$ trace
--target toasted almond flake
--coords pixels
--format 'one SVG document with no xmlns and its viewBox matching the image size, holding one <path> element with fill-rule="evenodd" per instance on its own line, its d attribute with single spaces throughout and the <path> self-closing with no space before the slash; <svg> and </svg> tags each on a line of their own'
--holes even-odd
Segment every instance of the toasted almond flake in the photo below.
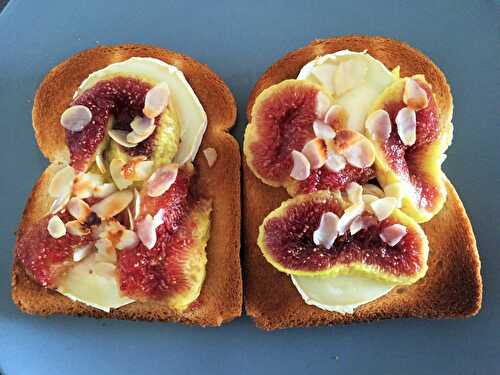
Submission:
<svg viewBox="0 0 500 375">
<path fill-rule="evenodd" d="M 346 186 L 346 190 L 348 197 L 349 201 L 354 204 L 363 202 L 362 198 L 363 190 L 362 186 L 355 182 L 351 182 Z"/>
<path fill-rule="evenodd" d="M 128 248 L 132 248 L 136 246 L 139 242 L 139 238 L 135 232 L 131 230 L 125 229 L 122 233 L 119 240 L 115 245 L 116 249 L 121 250 Z"/>
<path fill-rule="evenodd" d="M 355 143 L 343 151 L 342 155 L 346 158 L 347 162 L 355 167 L 360 168 L 365 168 L 370 167 L 373 163 L 375 159 L 375 152 L 372 144 L 369 140 L 363 137 Z"/>
<path fill-rule="evenodd" d="M 62 195 L 54 200 L 49 210 L 49 213 L 54 214 L 62 210 L 67 204 L 71 196 L 71 192 L 68 191 L 65 195 Z"/>
<path fill-rule="evenodd" d="M 112 243 L 109 239 L 105 238 L 100 238 L 95 242 L 95 246 L 97 250 L 97 254 L 96 261 L 103 262 L 108 262 L 115 263 L 117 258 L 116 255 L 116 251 Z"/>
<path fill-rule="evenodd" d="M 407 107 L 403 107 L 405 108 L 400 109 L 396 116 L 395 120 L 397 127 L 398 134 L 400 138 L 404 145 L 410 146 L 414 144 L 416 140 L 416 115 L 415 111 Z"/>
<path fill-rule="evenodd" d="M 98 168 L 101 173 L 104 174 L 106 173 L 106 168 L 102 152 L 97 152 L 96 155 L 96 159 L 95 161 Z"/>
<path fill-rule="evenodd" d="M 126 137 L 127 142 L 134 144 L 137 144 L 145 140 L 150 136 L 152 135 L 155 129 L 154 125 L 150 130 L 150 133 L 140 134 L 134 131 L 128 133 Z"/>
<path fill-rule="evenodd" d="M 133 231 L 135 229 L 134 220 L 130 207 L 127 207 L 126 211 L 127 215 L 126 214 L 125 224 L 129 229 Z"/>
<path fill-rule="evenodd" d="M 293 159 L 293 166 L 290 175 L 294 180 L 302 181 L 308 178 L 310 174 L 310 170 L 311 168 L 310 163 L 306 156 L 299 151 L 293 150 L 291 154 Z"/>
<path fill-rule="evenodd" d="M 140 161 L 134 164 L 134 175 L 133 177 L 134 181 L 141 181 L 145 180 L 149 177 L 150 177 L 153 171 L 154 166 L 154 162 L 149 160 L 144 160 L 146 161 Z"/>
<path fill-rule="evenodd" d="M 365 126 L 372 138 L 376 141 L 384 141 L 388 139 L 390 135 L 392 128 L 391 121 L 389 115 L 385 110 L 380 109 L 371 113 L 366 119 Z"/>
<path fill-rule="evenodd" d="M 380 197 L 370 194 L 363 194 L 362 197 L 363 202 L 365 203 L 365 207 L 368 212 L 373 213 L 373 211 L 371 208 L 371 203 L 379 199 Z M 383 197 L 383 196 L 384 195 L 380 196 Z"/>
<path fill-rule="evenodd" d="M 134 211 L 133 216 L 136 220 L 140 213 L 141 199 L 140 195 L 137 189 L 134 188 Z"/>
<path fill-rule="evenodd" d="M 404 225 L 398 224 L 394 224 L 384 228 L 379 235 L 381 239 L 391 247 L 396 245 L 400 242 L 402 238 L 404 238 L 407 233 L 407 229 Z"/>
<path fill-rule="evenodd" d="M 92 119 L 92 114 L 89 108 L 85 106 L 81 105 L 75 105 L 66 109 L 61 116 L 60 121 L 62 126 L 70 131 L 77 132 L 82 130 L 89 124 Z"/>
<path fill-rule="evenodd" d="M 123 190 L 130 186 L 133 182 L 124 178 L 122 171 L 126 164 L 126 162 L 122 160 L 116 158 L 111 161 L 109 168 L 112 179 L 114 183 L 119 190 Z"/>
<path fill-rule="evenodd" d="M 97 185 L 101 185 L 103 182 L 103 177 L 100 175 L 92 173 L 79 173 L 74 179 L 73 189 L 73 193 L 76 197 L 84 199 L 92 196 L 94 189 Z"/>
<path fill-rule="evenodd" d="M 331 248 L 338 234 L 337 227 L 339 220 L 338 216 L 332 212 L 327 212 L 322 215 L 318 229 L 315 230 L 313 234 L 313 240 L 316 245 L 325 247 L 327 249 Z"/>
<path fill-rule="evenodd" d="M 316 104 L 315 113 L 317 118 L 319 119 L 323 119 L 331 105 L 331 101 L 329 97 L 324 93 L 321 91 L 319 91 L 316 96 Z"/>
<path fill-rule="evenodd" d="M 337 67 L 336 65 L 332 64 L 323 63 L 315 66 L 312 70 L 311 73 L 320 83 L 322 85 L 330 91 L 330 92 L 334 92 L 333 78 L 335 74 Z"/>
<path fill-rule="evenodd" d="M 117 189 L 114 183 L 105 183 L 104 184 L 98 185 L 94 187 L 93 192 L 93 196 L 99 198 L 104 198 L 118 190 Z"/>
<path fill-rule="evenodd" d="M 149 213 L 144 219 L 137 223 L 137 234 L 140 240 L 148 249 L 152 249 L 156 243 L 157 238 L 154 223 L 152 216 Z"/>
<path fill-rule="evenodd" d="M 368 68 L 365 62 L 360 60 L 349 60 L 341 62 L 337 68 L 334 80 L 335 95 L 341 95 L 350 90 L 360 85 L 364 82 L 365 78 Z"/>
<path fill-rule="evenodd" d="M 213 166 L 217 160 L 218 154 L 217 156 L 217 151 L 213 148 L 212 147 L 208 147 L 203 150 L 203 153 L 207 161 L 207 163 L 210 169 Z"/>
<path fill-rule="evenodd" d="M 70 166 L 65 166 L 56 173 L 53 177 L 50 183 L 48 190 L 49 195 L 55 198 L 65 195 L 72 190 L 73 186 L 73 182 L 75 175 L 74 169 Z"/>
<path fill-rule="evenodd" d="M 328 157 L 325 164 L 328 169 L 334 172 L 339 172 L 345 168 L 346 164 L 346 160 L 343 156 L 336 153 L 336 152 L 332 150 L 328 152 Z"/>
<path fill-rule="evenodd" d="M 112 129 L 108 131 L 108 133 L 112 140 L 113 140 L 120 145 L 127 148 L 132 148 L 136 146 L 138 144 L 127 141 L 127 137 L 128 133 L 127 131 L 121 130 Z"/>
<path fill-rule="evenodd" d="M 124 210 L 130 203 L 133 198 L 133 193 L 129 190 L 124 190 L 113 193 L 107 197 L 95 204 L 91 206 L 92 211 L 96 213 L 101 219 L 107 219 L 113 217 Z"/>
<path fill-rule="evenodd" d="M 359 232 L 360 231 L 370 227 L 377 224 L 377 219 L 372 216 L 365 215 L 363 216 L 359 216 L 353 220 L 349 228 L 350 234 L 353 235 Z"/>
<path fill-rule="evenodd" d="M 384 197 L 386 198 L 381 198 L 374 201 L 370 203 L 370 207 L 373 211 L 379 221 L 381 221 L 389 217 L 397 206 L 397 199 L 392 197 Z"/>
<path fill-rule="evenodd" d="M 116 272 L 116 267 L 114 264 L 106 262 L 99 262 L 94 265 L 93 270 L 95 274 L 104 278 L 112 278 L 115 276 Z"/>
<path fill-rule="evenodd" d="M 136 134 L 143 135 L 152 134 L 155 128 L 154 119 L 146 117 L 138 116 L 136 116 L 130 124 L 131 128 Z"/>
<path fill-rule="evenodd" d="M 84 236 L 90 234 L 91 231 L 89 227 L 86 225 L 77 220 L 72 220 L 74 221 L 70 221 L 65 224 L 67 232 L 72 235 L 75 236 Z"/>
<path fill-rule="evenodd" d="M 163 217 L 164 217 L 165 210 L 162 208 L 157 211 L 157 212 L 153 217 L 153 224 L 155 228 L 155 229 L 164 223 Z"/>
<path fill-rule="evenodd" d="M 160 196 L 166 192 L 170 188 L 177 178 L 178 168 L 178 164 L 169 164 L 161 166 L 156 172 L 155 171 L 147 181 L 147 191 L 148 195 L 152 197 L 156 197 Z"/>
<path fill-rule="evenodd" d="M 400 208 L 402 205 L 402 200 L 405 193 L 405 188 L 404 184 L 400 182 L 396 182 L 385 186 L 384 189 L 385 196 L 395 198 L 397 201 L 397 208 Z"/>
<path fill-rule="evenodd" d="M 82 260 L 90 254 L 94 248 L 94 243 L 89 243 L 78 247 L 73 250 L 73 260 L 74 262 L 78 262 Z"/>
<path fill-rule="evenodd" d="M 361 187 L 363 187 L 363 194 L 369 194 L 377 197 L 380 198 L 384 197 L 385 193 L 384 192 L 381 188 L 376 185 L 372 184 L 365 184 Z"/>
<path fill-rule="evenodd" d="M 84 223 L 87 219 L 91 213 L 91 210 L 88 204 L 83 200 L 79 198 L 75 197 L 71 198 L 67 205 L 68 212 L 76 219 L 81 222 Z"/>
<path fill-rule="evenodd" d="M 161 114 L 167 106 L 169 100 L 170 92 L 168 84 L 165 82 L 161 82 L 148 91 L 145 98 L 145 102 L 143 112 L 145 116 L 149 118 L 153 118 Z"/>
<path fill-rule="evenodd" d="M 416 111 L 426 108 L 428 105 L 429 100 L 426 91 L 419 85 L 417 81 L 411 78 L 406 79 L 403 95 L 403 102 L 410 108 Z"/>
<path fill-rule="evenodd" d="M 55 215 L 50 218 L 48 222 L 47 229 L 49 233 L 53 238 L 57 239 L 64 236 L 66 233 L 66 228 L 64 223 L 59 216 Z"/>
<path fill-rule="evenodd" d="M 315 136 L 321 139 L 327 140 L 332 139 L 335 137 L 336 133 L 334 129 L 331 126 L 320 120 L 315 120 L 313 123 L 313 128 Z"/>
<path fill-rule="evenodd" d="M 359 216 L 364 212 L 365 207 L 364 203 L 360 202 L 362 203 L 357 203 L 350 206 L 345 210 L 339 221 L 337 226 L 339 235 L 343 235 L 349 228 L 354 219 Z"/>
<path fill-rule="evenodd" d="M 315 138 L 305 144 L 301 152 L 309 161 L 311 169 L 316 169 L 321 168 L 325 164 L 327 156 L 327 146 L 324 140 L 319 138 Z"/>
<path fill-rule="evenodd" d="M 328 110 L 325 115 L 324 120 L 325 123 L 338 130 L 344 128 L 344 124 L 346 120 L 347 116 L 347 114 L 345 110 L 342 106 L 338 105 L 332 105 Z"/>
</svg>

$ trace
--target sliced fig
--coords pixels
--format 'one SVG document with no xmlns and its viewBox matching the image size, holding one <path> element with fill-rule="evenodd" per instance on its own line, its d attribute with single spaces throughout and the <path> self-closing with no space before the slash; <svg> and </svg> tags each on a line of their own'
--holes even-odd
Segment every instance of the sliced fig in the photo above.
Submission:
<svg viewBox="0 0 500 375">
<path fill-rule="evenodd" d="M 404 187 L 402 191 L 402 210 L 419 222 L 429 221 L 442 207 L 446 199 L 446 191 L 442 177 L 441 164 L 442 156 L 449 144 L 452 134 L 452 125 L 441 123 L 438 107 L 432 93 L 432 89 L 423 76 L 418 75 L 411 78 L 404 78 L 396 81 L 384 91 L 371 108 L 370 113 L 381 110 L 386 111 L 391 121 L 392 130 L 386 140 L 374 136 L 372 131 L 366 131 L 367 137 L 371 139 L 375 147 L 376 159 L 375 168 L 378 180 L 382 187 L 397 183 Z M 416 111 L 407 107 L 405 102 L 412 103 L 410 94 L 417 96 L 419 106 Z M 412 92 L 405 95 L 405 89 L 410 79 L 412 83 Z M 427 97 L 427 102 L 420 97 L 423 91 Z M 414 127 L 416 119 L 416 134 Z"/>
<path fill-rule="evenodd" d="M 169 307 L 179 310 L 183 310 L 198 297 L 205 275 L 206 256 L 205 247 L 208 240 L 210 223 L 211 200 L 202 199 L 194 203 L 189 203 L 188 190 L 189 176 L 180 170 L 176 181 L 169 190 L 159 197 L 152 197 L 143 194 L 141 209 L 138 221 L 155 214 L 157 242 L 150 250 L 141 242 L 137 247 L 123 250 L 119 254 L 119 277 L 121 290 L 128 296 L 138 300 L 159 299 L 167 301 Z"/>
<path fill-rule="evenodd" d="M 17 239 L 15 250 L 16 256 L 20 261 L 29 275 L 36 281 L 43 286 L 52 288 L 56 286 L 58 280 L 65 271 L 74 264 L 72 251 L 84 245 L 90 244 L 93 240 L 91 236 L 87 234 L 81 236 L 73 235 L 69 232 L 58 238 L 51 236 L 47 228 L 50 221 L 54 216 L 51 215 L 44 218 L 32 226 Z M 69 213 L 59 215 L 65 223 L 71 220 Z"/>
<path fill-rule="evenodd" d="M 309 276 L 349 274 L 362 274 L 368 277 L 405 284 L 414 282 L 426 274 L 427 267 L 428 245 L 426 236 L 418 224 L 408 216 L 397 209 L 386 219 L 376 222 L 372 219 L 370 224 L 355 228 L 354 236 L 348 230 L 343 234 L 339 234 L 330 249 L 314 243 L 314 233 L 319 227 L 323 214 L 330 212 L 336 215 L 343 221 L 344 213 L 351 205 L 346 196 L 338 192 L 320 191 L 315 193 L 300 195 L 286 201 L 264 219 L 259 231 L 258 244 L 266 259 L 277 269 L 288 274 Z M 380 236 L 384 229 L 395 224 L 403 225 L 406 229 L 406 235 L 393 246 L 388 245 Z M 361 217 L 371 214 L 364 212 Z"/>
<path fill-rule="evenodd" d="M 323 121 L 325 116 L 323 110 L 318 112 L 318 107 L 331 109 L 331 99 L 318 85 L 306 81 L 286 80 L 265 90 L 258 96 L 252 111 L 252 121 L 247 127 L 244 143 L 244 151 L 248 165 L 257 177 L 267 184 L 273 186 L 284 186 L 293 195 L 325 189 L 334 190 L 343 190 L 347 184 L 354 181 L 363 184 L 375 175 L 370 165 L 359 164 L 359 153 L 356 148 L 363 142 L 371 147 L 370 142 L 360 133 L 350 130 L 341 129 L 339 124 L 335 130 L 331 129 L 331 139 L 316 138 L 319 133 L 318 120 Z M 293 153 L 300 151 L 308 157 L 311 169 L 309 177 L 294 179 L 294 160 Z M 327 160 L 331 155 L 325 155 L 326 145 L 332 143 L 341 156 L 341 160 Z M 345 165 L 345 158 L 350 159 L 352 164 Z M 332 163 L 339 167 L 332 169 Z M 325 100 L 330 100 L 326 105 Z"/>
</svg>

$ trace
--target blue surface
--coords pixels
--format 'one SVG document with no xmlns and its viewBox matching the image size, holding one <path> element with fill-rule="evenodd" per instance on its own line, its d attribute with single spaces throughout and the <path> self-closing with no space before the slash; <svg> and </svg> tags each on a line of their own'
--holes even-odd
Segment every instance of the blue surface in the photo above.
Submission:
<svg viewBox="0 0 500 375">
<path fill-rule="evenodd" d="M 287 1 L 257 2 L 217 1 L 208 6 L 204 2 L 184 1 L 128 2 L 122 1 L 11 1 L 0 16 L 0 103 L 2 142 L 0 153 L 3 168 L 0 179 L 0 239 L 0 374 L 95 374 L 204 373 L 225 374 L 265 373 L 406 374 L 500 374 L 500 262 L 499 239 L 500 129 L 500 5 L 493 1 L 471 2 L 430 1 L 378 2 L 329 1 L 312 3 Z M 428 54 L 443 70 L 449 79 L 455 99 L 455 136 L 445 168 L 465 203 L 474 226 L 481 255 L 485 297 L 482 312 L 474 319 L 440 321 L 402 320 L 335 328 L 297 329 L 266 333 L 255 328 L 249 319 L 243 318 L 219 329 L 204 329 L 171 324 L 132 322 L 61 317 L 45 318 L 29 317 L 17 311 L 10 298 L 10 271 L 14 232 L 28 194 L 46 162 L 36 146 L 31 125 L 32 99 L 37 86 L 49 69 L 75 52 L 106 43 L 149 43 L 186 53 L 207 64 L 225 80 L 237 98 L 240 116 L 234 132 L 241 139 L 246 101 L 253 85 L 266 68 L 287 51 L 300 47 L 317 38 L 350 33 L 380 34 L 404 40 Z"/>
</svg>

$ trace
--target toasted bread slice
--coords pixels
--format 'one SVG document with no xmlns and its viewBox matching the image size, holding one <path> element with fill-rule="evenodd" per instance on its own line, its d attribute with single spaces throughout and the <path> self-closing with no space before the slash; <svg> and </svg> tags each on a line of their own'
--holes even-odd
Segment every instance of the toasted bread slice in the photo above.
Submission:
<svg viewBox="0 0 500 375">
<path fill-rule="evenodd" d="M 68 152 L 64 142 L 64 130 L 59 124 L 59 118 L 70 102 L 74 93 L 82 81 L 91 73 L 113 63 L 125 60 L 133 56 L 157 58 L 177 67 L 183 72 L 202 104 L 208 116 L 208 126 L 199 151 L 207 147 L 216 148 L 218 155 L 217 161 L 210 169 L 202 152 L 198 153 L 195 163 L 197 173 L 196 188 L 201 195 L 212 198 L 213 204 L 210 238 L 206 249 L 208 260 L 206 277 L 199 298 L 185 311 L 181 313 L 169 309 L 160 302 L 133 303 L 107 313 L 71 300 L 54 291 L 44 288 L 29 278 L 18 261 L 14 261 L 12 280 L 12 296 L 15 303 L 26 313 L 43 315 L 60 314 L 129 319 L 175 321 L 208 326 L 217 326 L 242 314 L 242 281 L 239 252 L 240 246 L 240 156 L 238 143 L 228 132 L 235 122 L 236 114 L 235 101 L 229 89 L 219 77 L 206 66 L 184 55 L 156 47 L 143 45 L 118 45 L 100 47 L 78 53 L 51 70 L 40 86 L 34 100 L 33 123 L 37 142 L 44 155 L 53 163 L 43 173 L 34 187 L 23 214 L 17 235 L 19 237 L 33 223 L 45 215 L 49 206 L 47 190 L 51 177 L 59 167 L 59 163 L 68 160 Z"/>
<path fill-rule="evenodd" d="M 446 179 L 448 197 L 444 208 L 429 222 L 422 225 L 429 240 L 430 249 L 428 271 L 425 277 L 412 285 L 397 287 L 385 296 L 360 307 L 351 315 L 325 311 L 305 303 L 287 275 L 278 271 L 266 261 L 257 245 L 258 228 L 266 215 L 289 197 L 285 190 L 264 185 L 251 171 L 244 161 L 244 211 L 245 241 L 244 258 L 245 288 L 245 306 L 247 314 L 253 318 L 258 326 L 268 330 L 287 327 L 331 325 L 404 317 L 437 318 L 467 317 L 476 314 L 480 308 L 482 297 L 482 282 L 480 274 L 480 261 L 472 228 L 462 203 L 452 184 Z M 441 114 L 451 122 L 452 110 L 452 96 L 444 75 L 433 62 L 419 51 L 401 42 L 386 38 L 354 35 L 323 40 L 317 40 L 305 47 L 289 53 L 269 68 L 258 81 L 251 95 L 247 108 L 247 118 L 251 122 L 251 111 L 256 97 L 266 88 L 283 80 L 297 77 L 301 67 L 317 56 L 346 49 L 357 51 L 367 50 L 369 54 L 378 59 L 391 69 L 399 65 L 402 77 L 422 73 L 432 85 Z"/>
</svg>

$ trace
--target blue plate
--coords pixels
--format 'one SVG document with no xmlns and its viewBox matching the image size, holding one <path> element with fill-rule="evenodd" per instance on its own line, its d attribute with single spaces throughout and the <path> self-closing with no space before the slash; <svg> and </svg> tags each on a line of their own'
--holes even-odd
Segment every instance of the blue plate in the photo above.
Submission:
<svg viewBox="0 0 500 375">
<path fill-rule="evenodd" d="M 496 1 L 467 2 L 441 1 L 386 2 L 358 1 L 293 2 L 289 1 L 257 2 L 218 1 L 211 3 L 200 1 L 11 1 L 0 16 L 0 159 L 2 167 L 0 181 L 0 234 L 2 251 L 0 255 L 0 373 L 5 374 L 199 374 L 322 373 L 377 374 L 500 374 L 500 267 L 499 234 L 500 136 L 499 7 Z M 426 321 L 422 320 L 401 320 L 334 328 L 296 329 L 268 333 L 258 330 L 248 318 L 241 318 L 221 328 L 209 329 L 170 324 L 59 317 L 44 318 L 27 316 L 19 312 L 10 299 L 10 273 L 15 230 L 29 192 L 47 163 L 36 145 L 31 125 L 32 98 L 38 85 L 48 70 L 75 52 L 101 44 L 122 43 L 150 43 L 187 54 L 208 65 L 226 81 L 238 100 L 239 120 L 233 132 L 241 141 L 245 120 L 245 107 L 252 86 L 267 67 L 285 53 L 318 38 L 351 33 L 378 34 L 407 41 L 430 56 L 447 75 L 454 94 L 454 142 L 448 153 L 445 169 L 463 199 L 474 226 L 482 259 L 485 297 L 482 310 L 477 317 L 467 320 Z"/>
</svg>

